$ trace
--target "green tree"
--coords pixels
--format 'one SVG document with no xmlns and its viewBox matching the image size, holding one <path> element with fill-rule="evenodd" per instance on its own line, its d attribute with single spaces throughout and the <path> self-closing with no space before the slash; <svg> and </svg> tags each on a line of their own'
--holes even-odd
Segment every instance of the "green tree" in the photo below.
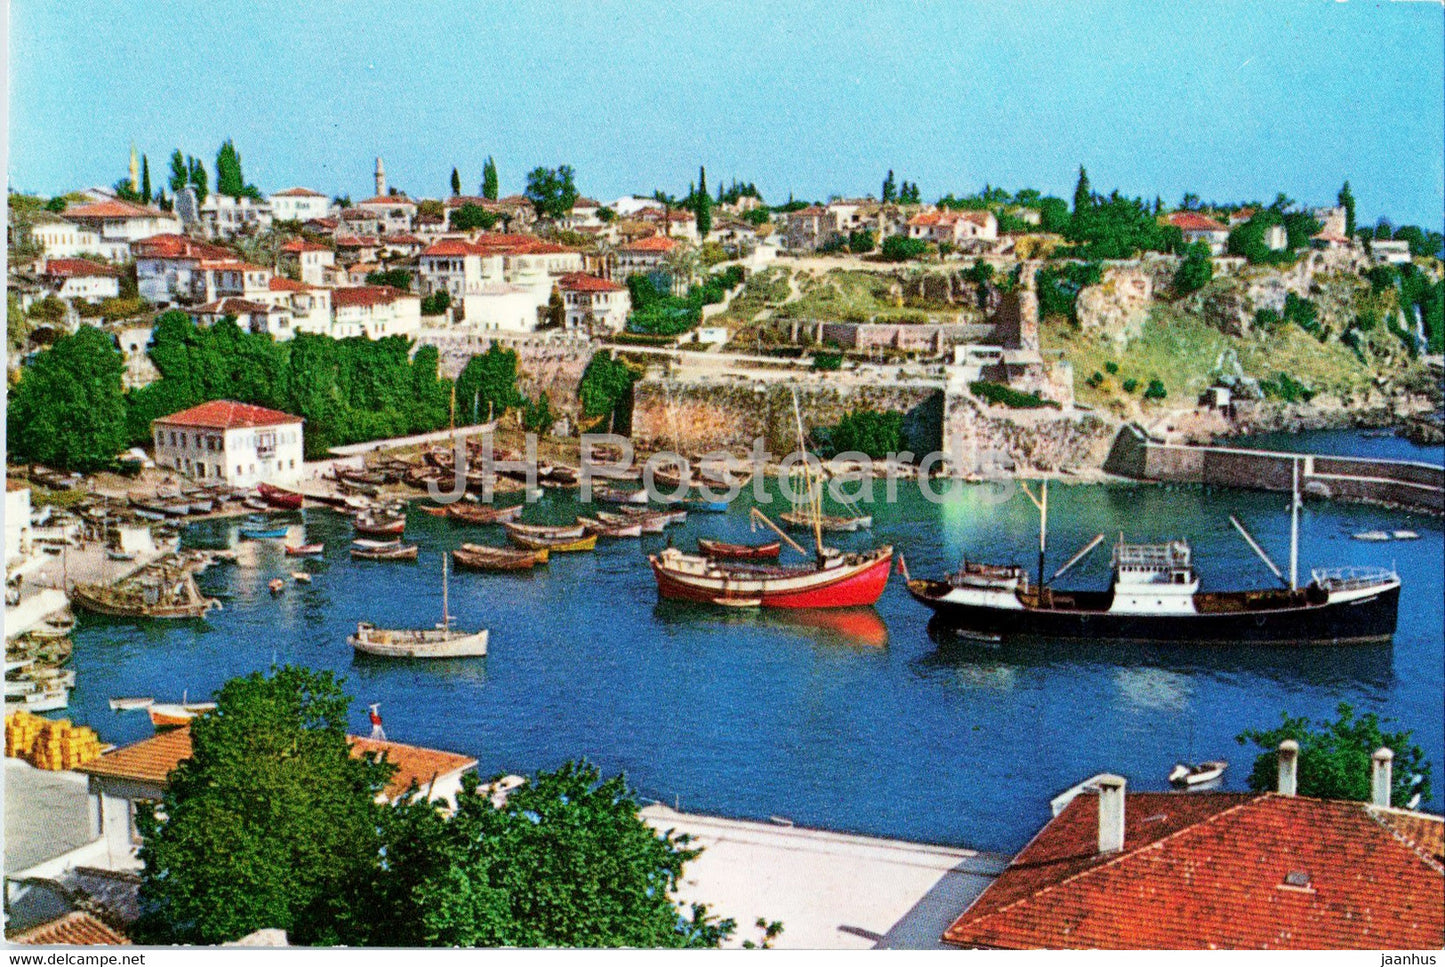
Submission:
<svg viewBox="0 0 1445 967">
<path fill-rule="evenodd" d="M 589 362 L 579 383 L 579 399 L 584 417 L 605 417 L 616 412 L 630 394 L 636 375 L 623 361 L 613 359 L 606 350 L 598 350 Z"/>
<path fill-rule="evenodd" d="M 828 449 L 831 455 L 847 452 L 861 452 L 874 459 L 882 459 L 892 453 L 897 453 L 903 449 L 902 414 L 897 412 L 881 412 L 865 409 L 849 413 L 828 432 Z"/>
<path fill-rule="evenodd" d="M 94 471 L 108 467 L 126 445 L 126 420 L 121 378 L 125 363 L 111 336 L 101 330 L 85 324 L 72 335 L 61 335 L 50 349 L 42 351 L 21 372 L 19 382 L 10 389 L 7 411 L 8 449 L 20 459 L 69 470 Z"/>
<path fill-rule="evenodd" d="M 1201 241 L 1190 246 L 1184 259 L 1175 274 L 1172 285 L 1178 294 L 1187 295 L 1197 291 L 1213 278 L 1213 266 L 1208 245 Z"/>
<path fill-rule="evenodd" d="M 881 191 L 881 202 L 885 204 L 896 201 L 897 195 L 894 179 L 894 172 L 890 168 L 882 184 Z"/>
<path fill-rule="evenodd" d="M 195 191 L 197 203 L 203 203 L 209 192 L 207 173 L 202 161 L 193 157 L 188 159 L 188 178 L 190 185 Z"/>
<path fill-rule="evenodd" d="M 482 197 L 491 200 L 496 200 L 499 196 L 499 181 L 497 169 L 494 159 L 490 155 L 483 167 Z"/>
<path fill-rule="evenodd" d="M 564 164 L 556 168 L 537 167 L 528 174 L 525 196 L 532 204 L 538 218 L 562 219 L 570 213 L 578 197 L 572 166 Z"/>
<path fill-rule="evenodd" d="M 454 167 L 451 174 L 451 192 L 453 196 L 459 196 L 461 193 L 461 182 L 458 170 Z"/>
<path fill-rule="evenodd" d="M 345 729 L 349 700 L 331 674 L 286 666 L 267 676 L 259 672 L 227 682 L 216 695 L 216 712 L 196 719 L 191 727 L 192 755 L 172 772 L 159 810 L 141 808 L 136 821 L 145 840 L 139 854 L 144 866 L 140 893 L 144 912 L 132 929 L 141 942 L 211 944 L 231 941 L 260 928 L 281 928 L 302 944 L 337 942 L 350 932 L 350 919 L 366 913 L 343 904 L 354 883 L 377 876 L 382 809 L 374 800 L 395 769 L 371 758 L 351 756 Z"/>
<path fill-rule="evenodd" d="M 450 218 L 451 228 L 456 231 L 469 231 L 477 229 L 489 232 L 503 217 L 498 213 L 490 211 L 482 206 L 467 202 L 452 211 Z"/>
<path fill-rule="evenodd" d="M 695 197 L 694 212 L 700 237 L 705 239 L 712 229 L 712 200 L 707 191 L 706 182 L 705 168 L 700 166 L 699 185 Z"/>
<path fill-rule="evenodd" d="M 1337 197 L 1338 204 L 1344 208 L 1346 221 L 1346 236 L 1353 236 L 1356 228 L 1356 203 L 1348 179 L 1343 184 Z"/>
<path fill-rule="evenodd" d="M 909 261 L 920 258 L 928 251 L 928 244 L 921 239 L 914 239 L 901 234 L 889 236 L 883 240 L 881 247 L 881 255 L 884 260 L 895 262 Z"/>
<path fill-rule="evenodd" d="M 565 326 L 566 318 L 565 303 L 559 289 L 555 285 L 550 295 L 546 312 L 546 323 L 549 328 L 560 329 Z"/>
<path fill-rule="evenodd" d="M 142 172 L 140 197 L 143 204 L 150 204 L 152 200 L 152 188 L 147 156 L 142 155 Z"/>
<path fill-rule="evenodd" d="M 389 286 L 404 291 L 409 291 L 412 279 L 411 273 L 404 269 L 394 268 L 367 273 L 365 279 L 366 285 L 383 286 Z"/>
<path fill-rule="evenodd" d="M 1090 183 L 1085 169 L 1081 164 L 1073 201 L 1073 210 L 1075 215 L 1089 208 L 1092 204 L 1093 198 Z"/>
<path fill-rule="evenodd" d="M 241 198 L 245 193 L 245 183 L 241 167 L 241 158 L 229 137 L 219 148 L 216 160 L 216 193 L 234 198 Z"/>
<path fill-rule="evenodd" d="M 450 294 L 446 289 L 439 288 L 430 295 L 424 297 L 421 301 L 420 311 L 423 316 L 436 316 L 445 314 L 451 303 Z"/>
<path fill-rule="evenodd" d="M 473 423 L 479 423 L 502 416 L 510 409 L 520 406 L 523 400 L 517 388 L 517 353 L 493 341 L 486 352 L 471 357 L 456 380 L 458 417 Z"/>
<path fill-rule="evenodd" d="M 872 252 L 876 246 L 876 237 L 874 231 L 866 230 L 851 232 L 848 238 L 848 250 L 854 254 L 866 254 Z"/>
<path fill-rule="evenodd" d="M 525 430 L 544 436 L 550 433 L 556 418 L 551 408 L 548 394 L 543 390 L 536 400 L 528 400 L 524 402 L 522 410 L 522 423 Z"/>
<path fill-rule="evenodd" d="M 1372 754 L 1381 746 L 1393 751 L 1391 805 L 1404 807 L 1418 791 L 1423 802 L 1431 801 L 1431 766 L 1420 747 L 1412 742 L 1412 731 L 1383 732 L 1381 719 L 1372 712 L 1356 716 L 1353 706 L 1342 702 L 1336 707 L 1336 721 L 1319 721 L 1312 727 L 1307 717 L 1292 717 L 1283 712 L 1277 729 L 1248 729 L 1235 737 L 1241 746 L 1251 742 L 1262 750 L 1255 760 L 1248 780 L 1250 788 L 1261 792 L 1277 787 L 1277 750 L 1280 743 L 1289 738 L 1299 743 L 1297 790 L 1300 795 L 1327 799 L 1369 801 L 1371 797 Z"/>
<path fill-rule="evenodd" d="M 169 185 L 173 195 L 179 194 L 190 181 L 190 170 L 181 151 L 177 148 L 173 153 L 170 160 L 170 168 Z"/>
<path fill-rule="evenodd" d="M 1040 219 L 1040 227 L 1043 231 L 1058 234 L 1063 234 L 1067 231 L 1070 220 L 1070 215 L 1068 204 L 1062 199 L 1050 195 L 1041 199 L 1039 203 Z"/>
</svg>

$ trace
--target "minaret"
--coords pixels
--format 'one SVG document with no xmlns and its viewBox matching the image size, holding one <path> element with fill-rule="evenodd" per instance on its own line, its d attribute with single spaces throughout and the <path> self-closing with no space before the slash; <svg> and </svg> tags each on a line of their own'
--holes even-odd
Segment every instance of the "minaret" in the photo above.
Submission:
<svg viewBox="0 0 1445 967">
<path fill-rule="evenodd" d="M 139 168 L 136 149 L 133 143 L 130 151 L 129 174 L 129 181 L 130 187 L 133 192 L 138 192 L 140 187 Z"/>
<path fill-rule="evenodd" d="M 386 195 L 386 176 L 382 158 L 378 156 L 376 159 L 375 174 L 375 195 L 379 197 Z"/>
</svg>

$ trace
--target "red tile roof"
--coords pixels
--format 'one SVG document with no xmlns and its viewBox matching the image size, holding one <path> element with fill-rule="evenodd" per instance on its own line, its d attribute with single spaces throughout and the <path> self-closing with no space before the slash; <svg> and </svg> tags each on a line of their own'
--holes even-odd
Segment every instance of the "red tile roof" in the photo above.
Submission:
<svg viewBox="0 0 1445 967">
<path fill-rule="evenodd" d="M 138 258 L 210 259 L 215 260 L 235 259 L 235 257 L 229 250 L 174 234 L 159 234 L 132 243 L 132 253 Z"/>
<path fill-rule="evenodd" d="M 212 260 L 208 259 L 198 263 L 197 268 L 204 270 L 242 272 L 265 272 L 270 273 L 274 270 L 268 267 L 243 262 L 232 257 Z"/>
<path fill-rule="evenodd" d="M 47 259 L 41 275 L 66 278 L 75 277 L 104 276 L 119 276 L 119 271 L 113 267 L 82 259 L 61 259 Z"/>
<path fill-rule="evenodd" d="M 672 222 L 680 223 L 695 220 L 695 214 L 690 210 L 682 208 L 674 208 L 669 212 L 662 208 L 650 207 L 638 210 L 631 217 L 638 220 L 647 221 L 661 221 L 666 219 Z"/>
<path fill-rule="evenodd" d="M 1363 804 L 1264 794 L 1131 793 L 1126 798 L 1124 848 L 1118 852 L 1098 854 L 1098 795 L 1080 794 L 1039 833 L 943 936 L 947 942 L 970 947 L 1156 949 L 1439 949 L 1445 942 L 1445 868 L 1428 854 L 1442 820 L 1414 812 L 1406 821 Z M 1306 887 L 1285 882 L 1302 874 Z"/>
<path fill-rule="evenodd" d="M 1168 222 L 1183 231 L 1216 232 L 1227 232 L 1229 228 L 1214 219 L 1196 212 L 1175 212 L 1168 216 Z"/>
<path fill-rule="evenodd" d="M 546 242 L 535 236 L 511 233 L 482 233 L 473 240 L 453 236 L 439 239 L 426 248 L 421 254 L 427 256 L 469 256 L 560 254 L 575 251 L 557 244 Z"/>
<path fill-rule="evenodd" d="M 164 785 L 172 771 L 193 753 L 189 726 L 158 733 L 153 737 L 115 750 L 76 769 L 91 775 L 125 779 Z M 348 736 L 353 754 L 385 754 L 387 760 L 398 767 L 384 790 L 384 795 L 392 799 L 406 792 L 414 779 L 424 792 L 431 781 L 474 767 L 477 760 L 461 754 L 356 736 Z"/>
<path fill-rule="evenodd" d="M 319 217 L 308 220 L 305 225 L 316 225 L 328 229 L 335 229 L 338 224 L 338 219 L 333 217 Z"/>
<path fill-rule="evenodd" d="M 669 252 L 679 244 L 676 240 L 662 236 L 650 236 L 619 247 L 621 251 L 633 253 L 664 253 Z"/>
<path fill-rule="evenodd" d="M 311 291 L 313 287 L 291 279 L 280 276 L 273 276 L 269 281 L 269 287 L 270 291 L 298 292 Z"/>
<path fill-rule="evenodd" d="M 288 253 L 319 252 L 330 251 L 327 246 L 316 243 L 309 242 L 302 239 L 290 239 L 281 247 L 281 251 Z"/>
<path fill-rule="evenodd" d="M 109 926 L 91 914 L 80 910 L 75 910 L 56 919 L 21 932 L 12 934 L 6 938 L 12 943 L 43 946 L 64 945 L 127 945 L 132 942 L 122 933 Z"/>
<path fill-rule="evenodd" d="M 332 290 L 332 305 L 337 308 L 353 306 L 372 306 L 393 303 L 399 296 L 407 294 L 390 286 L 363 286 L 339 287 Z"/>
<path fill-rule="evenodd" d="M 157 210 L 117 200 L 100 202 L 68 208 L 62 215 L 71 218 L 117 218 L 172 217 L 168 214 Z"/>
<path fill-rule="evenodd" d="M 388 195 L 378 196 L 356 203 L 359 206 L 377 206 L 398 205 L 415 207 L 415 203 L 407 197 L 403 195 L 392 196 Z"/>
<path fill-rule="evenodd" d="M 379 240 L 374 236 L 367 235 L 357 236 L 337 236 L 335 242 L 338 247 L 350 247 L 354 248 L 367 247 L 373 247 L 379 245 Z"/>
<path fill-rule="evenodd" d="M 325 194 L 303 187 L 294 187 L 272 193 L 272 197 L 318 197 L 325 198 Z"/>
<path fill-rule="evenodd" d="M 422 240 L 414 235 L 407 233 L 399 233 L 382 237 L 382 242 L 392 245 L 415 245 L 422 244 Z"/>
<path fill-rule="evenodd" d="M 248 315 L 260 313 L 267 314 L 273 311 L 282 311 L 277 308 L 266 304 L 235 297 L 229 297 L 202 305 L 190 310 L 195 315 L 214 315 L 218 316 L 227 315 L 238 316 L 244 314 Z"/>
<path fill-rule="evenodd" d="M 215 400 L 157 419 L 154 423 L 220 429 L 269 426 L 303 422 L 303 418 L 263 407 L 226 400 Z"/>
<path fill-rule="evenodd" d="M 558 282 L 559 288 L 565 290 L 585 292 L 605 292 L 626 291 L 626 286 L 595 276 L 583 273 L 570 273 L 561 277 Z"/>
</svg>

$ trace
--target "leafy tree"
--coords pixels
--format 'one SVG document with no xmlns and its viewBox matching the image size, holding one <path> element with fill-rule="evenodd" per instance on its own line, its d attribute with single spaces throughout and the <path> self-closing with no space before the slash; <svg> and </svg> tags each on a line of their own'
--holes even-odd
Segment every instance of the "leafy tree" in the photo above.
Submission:
<svg viewBox="0 0 1445 967">
<path fill-rule="evenodd" d="M 195 191 L 197 203 L 203 203 L 209 192 L 207 173 L 202 161 L 191 156 L 188 160 L 188 177 L 190 185 Z"/>
<path fill-rule="evenodd" d="M 1071 263 L 1056 268 L 1047 266 L 1035 272 L 1035 282 L 1038 298 L 1039 321 L 1051 316 L 1063 316 L 1076 323 L 1076 303 L 1079 292 L 1085 287 L 1098 284 L 1102 278 L 1102 266 L 1096 262 L 1084 263 Z"/>
<path fill-rule="evenodd" d="M 636 376 L 633 370 L 620 360 L 614 360 L 606 350 L 598 350 L 585 368 L 579 384 L 578 394 L 584 416 L 593 418 L 604 417 L 624 411 L 630 411 L 630 397 Z"/>
<path fill-rule="evenodd" d="M 883 241 L 881 248 L 881 255 L 883 259 L 893 262 L 900 262 L 918 259 L 928 251 L 928 244 L 921 239 L 913 239 L 901 234 L 886 237 Z"/>
<path fill-rule="evenodd" d="M 1337 197 L 1338 204 L 1344 208 L 1346 221 L 1346 236 L 1353 236 L 1356 228 L 1356 202 L 1347 179 L 1343 184 Z"/>
<path fill-rule="evenodd" d="M 461 183 L 458 170 L 454 167 L 451 174 L 451 189 L 453 197 L 461 195 Z"/>
<path fill-rule="evenodd" d="M 489 231 L 501 220 L 502 216 L 481 206 L 469 202 L 461 205 L 452 212 L 450 218 L 451 229 L 458 231 L 469 231 L 477 229 Z"/>
<path fill-rule="evenodd" d="M 67 314 L 66 303 L 53 294 L 49 294 L 32 304 L 30 311 L 31 317 L 42 322 L 57 325 L 64 321 Z"/>
<path fill-rule="evenodd" d="M 565 303 L 559 289 L 554 286 L 550 295 L 546 312 L 546 323 L 549 328 L 560 329 L 565 326 L 566 316 Z"/>
<path fill-rule="evenodd" d="M 850 232 L 848 239 L 848 250 L 854 254 L 866 254 L 872 252 L 876 246 L 876 237 L 874 231 L 866 230 Z"/>
<path fill-rule="evenodd" d="M 1175 274 L 1172 285 L 1178 294 L 1187 295 L 1199 290 L 1213 278 L 1213 266 L 1208 245 L 1200 241 L 1190 246 L 1185 257 Z"/>
<path fill-rule="evenodd" d="M 173 195 L 178 195 L 190 181 L 190 169 L 181 151 L 177 148 L 173 153 L 170 160 L 170 170 L 169 185 Z"/>
<path fill-rule="evenodd" d="M 232 141 L 229 137 L 219 148 L 216 160 L 216 193 L 234 198 L 241 198 L 247 194 L 246 187 L 241 167 L 241 159 Z"/>
<path fill-rule="evenodd" d="M 1068 204 L 1062 199 L 1048 195 L 1040 200 L 1038 206 L 1040 214 L 1040 227 L 1043 231 L 1058 234 L 1064 234 L 1067 230 L 1070 220 L 1070 215 Z"/>
<path fill-rule="evenodd" d="M 421 300 L 420 311 L 423 316 L 436 316 L 445 314 L 451 304 L 450 293 L 445 289 L 438 289 Z"/>
<path fill-rule="evenodd" d="M 393 268 L 368 273 L 365 278 L 366 285 L 389 286 L 404 291 L 409 291 L 412 279 L 411 273 L 404 269 Z"/>
<path fill-rule="evenodd" d="M 1146 400 L 1161 400 L 1167 398 L 1167 391 L 1162 381 L 1157 378 L 1152 377 L 1142 397 Z"/>
<path fill-rule="evenodd" d="M 171 773 L 160 809 L 142 807 L 136 821 L 143 835 L 141 900 L 144 912 L 133 928 L 137 939 L 147 943 L 222 943 L 261 928 L 281 928 L 303 945 L 342 940 L 351 917 L 365 915 L 343 905 L 352 883 L 376 876 L 382 807 L 373 801 L 395 769 L 376 760 L 351 755 L 345 730 L 348 699 L 331 673 L 286 666 L 268 676 L 258 673 L 226 682 L 215 696 L 217 709 L 191 724 L 192 754 Z"/>
<path fill-rule="evenodd" d="M 916 182 L 912 183 L 905 181 L 901 186 L 898 199 L 901 204 L 921 204 L 921 194 L 918 186 Z"/>
<path fill-rule="evenodd" d="M 490 155 L 483 167 L 483 179 L 481 189 L 482 197 L 491 200 L 496 200 L 499 196 L 499 181 L 497 169 L 494 159 Z"/>
<path fill-rule="evenodd" d="M 1370 801 L 1371 795 L 1372 754 L 1381 747 L 1390 748 L 1394 754 L 1392 773 L 1391 805 L 1404 807 L 1418 791 L 1423 802 L 1431 801 L 1431 766 L 1421 749 L 1411 741 L 1413 731 L 1383 732 L 1381 719 L 1371 712 L 1356 716 L 1352 705 L 1342 702 L 1336 707 L 1336 721 L 1319 721 L 1312 727 L 1307 717 L 1292 717 L 1282 712 L 1280 727 L 1273 729 L 1249 729 L 1235 737 L 1241 746 L 1251 742 L 1262 751 L 1256 758 L 1248 780 L 1250 788 L 1261 792 L 1277 787 L 1277 750 L 1280 743 L 1289 738 L 1299 743 L 1297 791 L 1302 796 L 1341 800 Z"/>
<path fill-rule="evenodd" d="M 1076 195 L 1076 208 L 1063 234 L 1076 246 L 1069 254 L 1089 259 L 1117 259 L 1134 257 L 1139 251 L 1175 252 L 1183 248 L 1182 232 L 1174 226 L 1160 225 L 1150 210 L 1150 206 L 1141 199 L 1124 197 L 1117 190 L 1106 196 L 1091 195 L 1087 204 L 1080 209 Z M 1087 191 L 1087 177 L 1081 173 L 1081 184 Z"/>
<path fill-rule="evenodd" d="M 16 295 L 12 293 L 7 293 L 7 348 L 13 356 L 25 347 L 34 329 L 33 325 L 24 312 Z"/>
<path fill-rule="evenodd" d="M 903 414 L 896 412 L 878 412 L 867 408 L 849 413 L 830 429 L 827 442 L 830 455 L 846 452 L 861 452 L 875 459 L 881 459 L 892 453 L 897 453 L 903 449 Z"/>
<path fill-rule="evenodd" d="M 556 418 L 551 408 L 548 394 L 543 390 L 536 400 L 528 400 L 523 403 L 522 412 L 522 423 L 525 430 L 544 436 L 550 433 Z"/>
<path fill-rule="evenodd" d="M 1085 169 L 1081 164 L 1074 194 L 1073 210 L 1076 215 L 1092 206 L 1093 198 L 1090 183 Z"/>
<path fill-rule="evenodd" d="M 895 201 L 897 197 L 893 171 L 890 168 L 882 184 L 881 193 L 881 202 L 885 204 Z"/>
<path fill-rule="evenodd" d="M 85 324 L 72 335 L 61 335 L 50 349 L 41 351 L 21 372 L 19 382 L 10 389 L 7 411 L 8 448 L 18 458 L 68 470 L 93 471 L 108 467 L 126 444 L 126 421 L 121 379 L 125 363 L 110 334 Z"/>
<path fill-rule="evenodd" d="M 574 182 L 574 171 L 571 166 L 565 164 L 555 168 L 537 167 L 528 174 L 525 196 L 532 204 L 537 216 L 555 219 L 564 218 L 572 209 L 579 195 Z"/>
<path fill-rule="evenodd" d="M 812 364 L 812 370 L 819 372 L 831 372 L 838 371 L 842 368 L 843 357 L 842 353 L 818 351 L 813 355 Z"/>
<path fill-rule="evenodd" d="M 150 204 L 152 200 L 152 188 L 147 156 L 143 155 L 142 160 L 141 199 L 143 204 Z"/>
<path fill-rule="evenodd" d="M 459 418 L 468 418 L 474 424 L 503 416 L 507 410 L 521 406 L 523 399 L 517 388 L 517 353 L 493 341 L 485 353 L 472 356 L 456 379 Z"/>
</svg>

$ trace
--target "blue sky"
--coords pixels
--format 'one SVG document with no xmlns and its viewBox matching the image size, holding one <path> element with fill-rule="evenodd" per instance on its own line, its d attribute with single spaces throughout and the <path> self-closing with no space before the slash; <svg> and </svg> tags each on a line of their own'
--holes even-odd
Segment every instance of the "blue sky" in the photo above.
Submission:
<svg viewBox="0 0 1445 967">
<path fill-rule="evenodd" d="M 497 157 L 504 193 L 521 190 L 527 168 L 570 162 L 583 193 L 607 199 L 660 187 L 681 193 L 706 163 L 710 187 L 735 176 L 756 182 L 768 200 L 876 192 L 886 169 L 919 184 L 927 200 L 992 184 L 1069 194 L 1080 162 L 1096 187 L 1176 201 L 1189 189 L 1208 199 L 1272 198 L 1277 190 L 1309 203 L 1331 203 L 1343 178 L 1350 178 L 1362 216 L 1439 226 L 1445 201 L 1444 13 L 1439 3 L 1294 0 L 1191 2 L 753 2 L 671 5 L 650 0 L 480 3 L 121 3 L 11 0 L 10 175 L 13 187 L 44 193 L 116 180 L 124 173 L 131 143 L 149 155 L 157 184 L 175 146 L 212 162 L 221 139 L 234 137 L 248 179 L 268 191 L 299 184 L 359 198 L 369 193 L 374 157 L 383 155 L 392 183 L 415 195 L 443 195 L 454 164 L 474 191 L 486 156 Z"/>
</svg>

